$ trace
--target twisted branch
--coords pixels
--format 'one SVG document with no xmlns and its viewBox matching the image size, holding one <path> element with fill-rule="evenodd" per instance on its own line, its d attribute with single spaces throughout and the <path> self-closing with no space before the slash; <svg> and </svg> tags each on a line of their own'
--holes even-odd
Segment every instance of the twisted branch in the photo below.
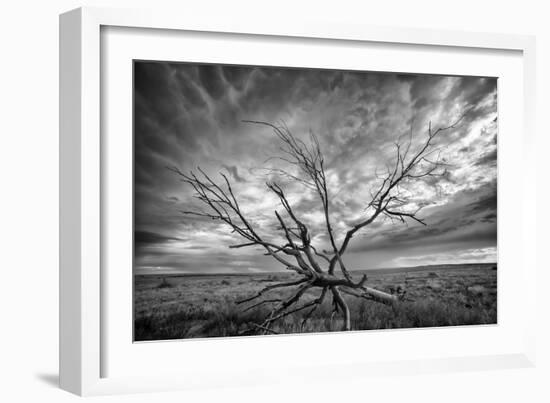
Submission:
<svg viewBox="0 0 550 403">
<path fill-rule="evenodd" d="M 224 173 L 220 173 L 223 182 L 219 185 L 199 167 L 197 172 L 183 173 L 178 167 L 169 167 L 183 182 L 191 186 L 195 192 L 194 196 L 208 211 L 182 211 L 182 213 L 222 221 L 245 241 L 228 247 L 233 248 L 262 247 L 267 255 L 276 260 L 297 277 L 291 281 L 272 284 L 265 287 L 252 296 L 236 301 L 237 305 L 252 303 L 244 311 L 267 305 L 271 306 L 270 312 L 262 323 L 254 323 L 246 332 L 278 333 L 273 329 L 274 324 L 287 316 L 307 310 L 301 321 L 301 330 L 313 314 L 323 303 L 328 293 L 332 296 L 333 314 L 340 313 L 344 318 L 342 330 L 351 330 L 351 313 L 344 296 L 365 299 L 391 305 L 398 301 L 397 297 L 366 286 L 367 276 L 363 276 L 359 281 L 355 281 L 346 266 L 343 257 L 353 237 L 357 232 L 373 223 L 380 216 L 403 222 L 409 219 L 426 226 L 426 221 L 417 215 L 422 207 L 413 211 L 405 209 L 408 204 L 401 191 L 408 183 L 443 174 L 440 170 L 447 165 L 440 157 L 441 147 L 435 147 L 435 139 L 440 133 L 455 128 L 465 116 L 461 116 L 454 124 L 433 131 L 430 122 L 427 137 L 415 153 L 412 146 L 412 124 L 407 143 L 401 143 L 401 136 L 395 144 L 395 163 L 387 167 L 384 177 L 374 172 L 380 183 L 376 190 L 371 191 L 371 200 L 366 204 L 365 212 L 369 214 L 346 231 L 339 246 L 332 225 L 325 162 L 318 139 L 310 132 L 309 144 L 295 137 L 284 124 L 277 126 L 266 122 L 250 121 L 245 122 L 269 127 L 280 141 L 282 156 L 269 159 L 282 161 L 297 169 L 297 173 L 278 168 L 266 168 L 269 172 L 301 184 L 314 191 L 320 203 L 324 218 L 324 226 L 330 242 L 331 252 L 320 252 L 312 243 L 311 231 L 294 210 L 282 187 L 277 182 L 266 182 L 266 188 L 276 195 L 285 214 L 285 218 L 279 211 L 274 211 L 284 243 L 269 242 L 254 226 L 240 206 L 230 181 Z M 308 291 L 317 288 L 322 289 L 318 297 L 306 303 L 299 303 Z M 292 294 L 285 298 L 277 296 L 265 297 L 271 291 L 293 289 Z M 317 257 L 326 263 L 325 268 L 318 262 Z"/>
</svg>

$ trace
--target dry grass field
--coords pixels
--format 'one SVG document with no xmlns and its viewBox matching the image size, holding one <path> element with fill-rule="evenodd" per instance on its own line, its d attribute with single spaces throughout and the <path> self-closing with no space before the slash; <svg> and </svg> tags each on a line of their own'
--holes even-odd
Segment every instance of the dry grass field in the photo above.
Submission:
<svg viewBox="0 0 550 403">
<path fill-rule="evenodd" d="M 236 300 L 253 294 L 270 283 L 293 278 L 292 274 L 274 273 L 251 275 L 136 275 L 134 293 L 135 341 L 232 336 L 238 335 L 255 322 L 261 322 L 267 310 L 259 308 L 244 312 L 245 306 L 235 304 Z M 368 285 L 387 292 L 393 292 L 400 287 L 406 290 L 406 300 L 393 307 L 354 298 L 347 298 L 351 312 L 353 330 L 451 326 L 460 325 L 493 324 L 497 322 L 497 272 L 495 264 L 474 264 L 468 265 L 429 266 L 410 268 L 366 271 L 368 278 Z M 301 314 L 291 315 L 278 322 L 273 329 L 278 333 L 324 332 L 341 329 L 341 319 L 338 315 L 331 319 L 331 303 L 329 297 L 302 329 Z M 312 292 L 303 296 L 303 301 L 312 300 L 318 296 Z M 268 295 L 277 296 L 279 292 L 290 292 L 274 290 Z"/>
</svg>

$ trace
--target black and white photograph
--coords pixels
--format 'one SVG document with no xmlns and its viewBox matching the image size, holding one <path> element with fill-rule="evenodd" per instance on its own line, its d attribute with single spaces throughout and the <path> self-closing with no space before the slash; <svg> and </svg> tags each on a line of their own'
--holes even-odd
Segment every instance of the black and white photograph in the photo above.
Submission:
<svg viewBox="0 0 550 403">
<path fill-rule="evenodd" d="M 134 222 L 133 296 L 134 341 L 352 331 L 497 324 L 497 78 L 491 77 L 459 76 L 286 67 L 229 65 L 133 60 Z"/>
</svg>

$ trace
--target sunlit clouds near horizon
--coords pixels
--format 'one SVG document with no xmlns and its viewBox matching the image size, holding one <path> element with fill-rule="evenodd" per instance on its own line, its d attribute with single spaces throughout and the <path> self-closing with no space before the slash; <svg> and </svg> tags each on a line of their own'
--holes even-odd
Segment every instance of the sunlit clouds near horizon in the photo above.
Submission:
<svg viewBox="0 0 550 403">
<path fill-rule="evenodd" d="M 240 273 L 285 270 L 278 262 L 264 255 L 260 248 L 229 249 L 230 245 L 244 242 L 225 224 L 216 220 L 181 214 L 182 210 L 206 209 L 193 196 L 193 190 L 166 167 L 175 166 L 187 173 L 199 167 L 221 184 L 221 171 L 230 179 L 241 208 L 260 233 L 270 240 L 280 236 L 274 212 L 282 209 L 275 195 L 266 188 L 265 181 L 276 181 L 285 191 L 294 210 L 311 229 L 313 243 L 320 250 L 329 248 L 320 202 L 312 191 L 289 179 L 279 177 L 267 168 L 295 169 L 282 160 L 271 158 L 280 155 L 280 143 L 268 127 L 242 122 L 250 120 L 286 125 L 295 136 L 307 142 L 311 132 L 318 138 L 324 157 L 329 190 L 331 218 L 337 239 L 341 240 L 347 229 L 363 217 L 373 188 L 380 183 L 377 175 L 395 162 L 395 142 L 412 139 L 411 150 L 417 148 L 426 138 L 430 121 L 432 128 L 447 127 L 462 118 L 456 128 L 442 132 L 437 141 L 440 157 L 448 164 L 443 175 L 412 182 L 406 187 L 407 205 L 412 208 L 423 207 L 418 214 L 427 223 L 426 227 L 414 221 L 404 224 L 381 218 L 355 235 L 345 256 L 348 268 L 361 269 L 458 263 L 497 262 L 497 79 L 489 78 L 335 71 L 327 70 L 203 65 L 180 63 L 134 62 L 135 224 L 135 273 Z"/>
</svg>

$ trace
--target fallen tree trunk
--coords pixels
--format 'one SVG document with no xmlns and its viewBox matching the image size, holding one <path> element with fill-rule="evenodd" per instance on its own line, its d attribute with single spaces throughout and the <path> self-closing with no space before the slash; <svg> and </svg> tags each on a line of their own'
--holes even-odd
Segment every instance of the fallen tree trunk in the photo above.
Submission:
<svg viewBox="0 0 550 403">
<path fill-rule="evenodd" d="M 350 280 L 332 275 L 323 273 L 316 273 L 311 285 L 318 287 L 341 287 L 343 291 L 351 295 L 368 299 L 383 303 L 388 305 L 392 305 L 399 300 L 397 296 L 369 287 L 365 286 L 367 279 L 366 275 L 363 276 L 359 282 L 355 283 Z M 350 290 L 350 292 L 346 292 L 346 290 Z"/>
<path fill-rule="evenodd" d="M 365 299 L 371 300 L 388 305 L 393 305 L 399 301 L 399 299 L 397 296 L 369 287 L 363 287 L 359 290 L 352 288 L 342 287 L 342 292 L 346 294 Z"/>
<path fill-rule="evenodd" d="M 367 294 L 375 300 L 382 303 L 391 304 L 391 305 L 398 301 L 398 297 L 394 295 L 369 287 L 364 287 L 363 289 L 366 294 Z"/>
</svg>

